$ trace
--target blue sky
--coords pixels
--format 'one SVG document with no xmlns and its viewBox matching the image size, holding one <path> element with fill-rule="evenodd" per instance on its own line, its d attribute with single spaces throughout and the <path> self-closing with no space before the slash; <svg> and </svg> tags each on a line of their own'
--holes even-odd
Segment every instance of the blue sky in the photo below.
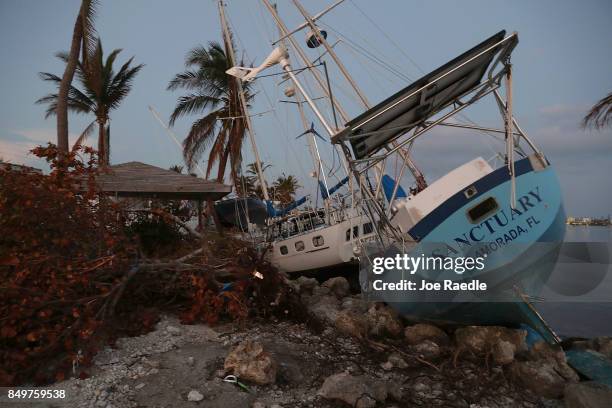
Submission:
<svg viewBox="0 0 612 408">
<path fill-rule="evenodd" d="M 598 132 L 580 129 L 579 122 L 589 106 L 612 90 L 612 4 L 608 1 L 381 1 L 349 0 L 321 20 L 320 27 L 328 29 L 330 43 L 342 40 L 335 47 L 372 103 L 376 103 L 415 79 L 447 61 L 501 29 L 519 32 L 520 42 L 514 54 L 515 82 L 514 91 L 515 115 L 528 134 L 540 145 L 557 168 L 570 215 L 606 215 L 612 212 L 612 129 Z M 180 151 L 146 108 L 152 104 L 166 121 L 180 93 L 164 90 L 174 74 L 182 70 L 185 53 L 195 45 L 221 39 L 216 4 L 211 0 L 152 1 L 148 0 L 102 0 L 95 25 L 107 52 L 121 47 L 120 63 L 135 55 L 135 62 L 147 64 L 135 81 L 133 91 L 118 110 L 112 113 L 111 161 L 117 163 L 135 160 L 165 167 L 182 162 Z M 38 71 L 61 73 L 62 67 L 52 54 L 68 48 L 79 1 L 2 0 L 0 10 L 0 156 L 6 160 L 44 167 L 26 152 L 34 145 L 55 139 L 55 120 L 44 120 L 44 107 L 32 103 L 53 89 L 38 78 Z M 283 172 L 299 175 L 306 193 L 312 192 L 312 181 L 308 176 L 311 166 L 304 139 L 294 140 L 301 131 L 299 118 L 293 107 L 279 102 L 283 95 L 278 76 L 259 80 L 253 113 L 267 112 L 254 119 L 258 142 L 264 161 L 273 165 L 268 174 L 269 180 Z M 434 178 L 478 154 L 491 157 L 493 144 L 484 135 L 441 129 L 415 146 L 415 161 Z M 257 64 L 271 51 L 270 42 L 277 34 L 268 14 L 257 0 L 229 0 L 228 11 L 240 55 Z M 495 106 L 490 101 L 467 111 L 469 118 L 485 125 L 501 125 Z M 362 110 L 351 97 L 351 92 L 336 70 L 330 69 L 335 93 L 353 115 Z M 402 76 L 396 76 L 355 51 L 353 43 L 363 47 L 398 70 Z M 290 28 L 302 22 L 289 1 L 279 1 L 279 11 Z M 71 116 L 70 133 L 77 136 L 92 118 Z M 312 15 L 333 1 L 311 0 L 302 2 Z M 183 138 L 195 116 L 178 121 L 173 131 Z M 324 160 L 331 165 L 337 163 L 326 144 L 321 146 Z M 245 149 L 245 161 L 250 163 L 252 155 Z M 308 55 L 317 58 L 318 49 Z M 304 33 L 296 36 L 302 42 Z"/>
</svg>

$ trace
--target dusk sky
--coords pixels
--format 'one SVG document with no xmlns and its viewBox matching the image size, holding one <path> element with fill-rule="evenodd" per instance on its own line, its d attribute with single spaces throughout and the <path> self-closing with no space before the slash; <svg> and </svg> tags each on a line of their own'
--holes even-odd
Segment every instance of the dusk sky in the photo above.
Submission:
<svg viewBox="0 0 612 408">
<path fill-rule="evenodd" d="M 612 90 L 612 1 L 577 1 L 382 1 L 348 0 L 320 20 L 319 26 L 328 31 L 330 44 L 339 41 L 335 48 L 373 105 L 383 99 L 502 29 L 519 32 L 520 42 L 513 55 L 514 73 L 514 113 L 520 124 L 556 166 L 563 189 L 568 215 L 585 216 L 605 216 L 612 212 L 612 127 L 601 131 L 582 130 L 579 123 L 589 107 Z M 101 0 L 95 26 L 107 52 L 122 47 L 117 66 L 132 56 L 145 66 L 135 80 L 132 92 L 111 116 L 111 163 L 139 161 L 164 167 L 183 163 L 179 149 L 147 109 L 151 104 L 166 122 L 181 92 L 167 92 L 166 87 L 173 75 L 183 70 L 185 53 L 194 46 L 222 39 L 215 0 L 152 0 Z M 33 102 L 54 89 L 37 76 L 41 70 L 61 75 L 63 67 L 53 54 L 68 49 L 79 0 L 0 0 L 0 159 L 45 168 L 44 164 L 26 153 L 35 145 L 55 140 L 55 118 L 44 119 L 45 108 Z M 298 175 L 305 193 L 313 192 L 313 182 L 308 175 L 312 166 L 304 139 L 295 139 L 303 130 L 294 106 L 282 103 L 284 85 L 278 76 L 259 79 L 255 86 L 257 94 L 251 113 L 263 113 L 253 119 L 263 160 L 273 166 L 268 172 L 268 181 L 283 173 Z M 473 132 L 439 129 L 414 147 L 414 159 L 433 179 L 479 154 L 488 159 L 500 145 L 487 136 Z M 239 54 L 249 63 L 259 64 L 272 49 L 270 44 L 278 35 L 269 15 L 258 0 L 229 0 L 227 9 Z M 501 121 L 493 99 L 488 99 L 465 111 L 469 118 L 483 125 L 501 127 Z M 330 71 L 334 92 L 353 116 L 363 111 L 348 86 L 335 68 Z M 289 1 L 278 1 L 279 12 L 290 29 L 303 21 Z M 70 115 L 70 133 L 74 139 L 93 118 Z M 302 0 L 303 5 L 314 15 L 333 0 Z M 181 140 L 196 116 L 180 119 L 173 130 Z M 329 166 L 337 164 L 328 143 L 319 145 Z M 245 143 L 245 163 L 252 162 L 252 154 Z M 372 61 L 371 56 L 392 66 L 392 71 Z M 314 61 L 321 50 L 308 51 Z M 305 32 L 295 35 L 303 45 Z M 309 112 L 320 134 L 325 134 Z M 267 73 L 279 72 L 279 68 L 271 68 Z M 313 96 L 320 95 L 312 85 Z M 302 66 L 296 57 L 293 65 Z M 324 102 L 320 106 L 329 113 Z"/>
</svg>

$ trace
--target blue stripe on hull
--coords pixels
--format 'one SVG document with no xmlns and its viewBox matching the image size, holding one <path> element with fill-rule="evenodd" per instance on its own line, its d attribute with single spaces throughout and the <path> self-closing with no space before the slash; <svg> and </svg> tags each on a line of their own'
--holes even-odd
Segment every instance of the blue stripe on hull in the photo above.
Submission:
<svg viewBox="0 0 612 408">
<path fill-rule="evenodd" d="M 487 282 L 490 288 L 512 288 L 516 283 L 535 296 L 554 268 L 565 232 L 565 213 L 563 208 L 560 187 L 552 166 L 535 171 L 528 158 L 516 162 L 516 182 L 517 202 L 514 210 L 510 206 L 510 179 L 506 168 L 498 169 L 474 183 L 478 194 L 468 199 L 461 190 L 433 211 L 410 230 L 412 236 L 421 238 L 419 244 L 408 254 L 413 257 L 435 255 L 444 257 L 479 256 L 487 252 L 485 270 L 475 273 L 465 273 L 460 275 L 452 271 L 418 271 L 416 276 L 431 281 L 450 279 L 456 281 L 469 281 L 476 278 Z M 394 293 L 371 293 L 380 300 L 386 301 L 405 316 L 421 319 L 476 324 L 517 324 L 526 321 L 518 303 L 500 303 L 497 292 L 494 304 L 490 301 L 462 302 L 432 301 L 426 298 L 427 294 L 419 291 L 402 291 Z M 499 206 L 498 210 L 487 218 L 475 224 L 468 219 L 467 210 L 490 197 L 494 197 Z M 386 282 L 396 282 L 407 276 L 400 271 L 387 271 L 382 275 L 375 277 Z M 387 248 L 384 257 L 404 253 L 398 248 Z"/>
</svg>

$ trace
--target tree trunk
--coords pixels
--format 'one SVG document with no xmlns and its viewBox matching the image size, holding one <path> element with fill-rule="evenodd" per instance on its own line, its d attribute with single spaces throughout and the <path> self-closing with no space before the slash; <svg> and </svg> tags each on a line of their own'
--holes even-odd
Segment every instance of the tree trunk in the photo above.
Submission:
<svg viewBox="0 0 612 408">
<path fill-rule="evenodd" d="M 99 130 L 98 143 L 98 149 L 99 165 L 102 167 L 108 165 L 107 159 L 106 148 L 106 131 L 105 133 L 106 128 L 104 122 L 98 121 Z"/>
<path fill-rule="evenodd" d="M 68 94 L 75 73 L 80 51 L 83 33 L 83 28 L 81 18 L 84 4 L 82 3 L 74 25 L 72 40 L 68 59 L 62 79 L 59 86 L 56 111 L 57 119 L 57 145 L 60 153 L 68 153 L 69 149 L 68 114 Z"/>
<path fill-rule="evenodd" d="M 104 145 L 105 159 L 105 163 L 107 166 L 110 165 L 110 122 L 107 121 L 108 125 L 105 129 L 105 139 Z"/>
</svg>

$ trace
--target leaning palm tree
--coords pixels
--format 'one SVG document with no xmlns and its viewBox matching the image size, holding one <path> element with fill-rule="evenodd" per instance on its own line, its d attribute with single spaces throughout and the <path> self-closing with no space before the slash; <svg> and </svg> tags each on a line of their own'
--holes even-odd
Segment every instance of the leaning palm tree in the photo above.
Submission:
<svg viewBox="0 0 612 408">
<path fill-rule="evenodd" d="M 298 182 L 297 178 L 292 175 L 285 176 L 284 172 L 281 176 L 279 176 L 272 186 L 273 194 L 276 200 L 280 201 L 282 205 L 286 205 L 292 202 L 294 198 L 296 191 L 301 187 Z"/>
<path fill-rule="evenodd" d="M 117 108 L 130 91 L 135 77 L 144 65 L 131 66 L 133 57 L 123 64 L 118 72 L 114 71 L 113 65 L 121 49 L 115 49 L 104 60 L 102 42 L 98 39 L 95 47 L 88 57 L 88 65 L 86 69 L 81 62 L 77 63 L 76 74 L 81 86 L 81 89 L 71 85 L 68 97 L 68 110 L 77 113 L 94 114 L 95 118 L 77 140 L 76 144 L 80 144 L 85 137 L 92 131 L 97 122 L 99 131 L 98 142 L 98 152 L 101 165 L 108 165 L 110 153 L 110 130 L 109 117 L 110 111 Z M 58 94 L 53 93 L 45 96 L 35 102 L 39 104 L 48 104 L 46 118 L 56 113 L 59 100 Z M 43 80 L 59 84 L 62 80 L 54 74 L 44 72 L 39 74 Z M 56 55 L 63 61 L 68 62 L 68 56 L 63 52 Z"/>
<path fill-rule="evenodd" d="M 59 87 L 56 105 L 57 125 L 57 144 L 58 148 L 61 153 L 67 153 L 69 141 L 68 133 L 68 123 L 69 95 L 73 78 L 78 65 L 79 53 L 82 53 L 82 63 L 87 66 L 87 57 L 95 42 L 95 31 L 93 27 L 93 21 L 97 4 L 97 0 L 82 0 L 73 30 L 70 50 L 66 57 L 66 66 L 62 77 L 59 82 Z"/>
<path fill-rule="evenodd" d="M 226 74 L 226 70 L 233 66 L 231 59 L 227 55 L 226 51 L 218 42 L 209 42 L 208 47 L 198 46 L 188 52 L 185 63 L 186 70 L 176 75 L 169 83 L 167 90 L 181 89 L 190 92 L 179 98 L 170 118 L 171 127 L 182 116 L 197 114 L 202 116 L 194 121 L 183 144 L 183 156 L 190 171 L 200 159 L 206 149 L 210 147 L 205 178 L 209 178 L 215 164 L 217 164 L 217 181 L 224 181 L 226 169 L 229 159 L 231 179 L 239 186 L 239 171 L 242 157 L 241 152 L 247 126 L 243 109 L 240 102 L 239 87 L 237 80 Z M 253 97 L 248 83 L 243 83 L 244 98 L 248 103 Z"/>
<path fill-rule="evenodd" d="M 606 96 L 596 103 L 590 110 L 584 118 L 582 123 L 584 127 L 593 127 L 596 129 L 600 129 L 605 127 L 609 125 L 612 121 L 612 92 Z"/>
</svg>

